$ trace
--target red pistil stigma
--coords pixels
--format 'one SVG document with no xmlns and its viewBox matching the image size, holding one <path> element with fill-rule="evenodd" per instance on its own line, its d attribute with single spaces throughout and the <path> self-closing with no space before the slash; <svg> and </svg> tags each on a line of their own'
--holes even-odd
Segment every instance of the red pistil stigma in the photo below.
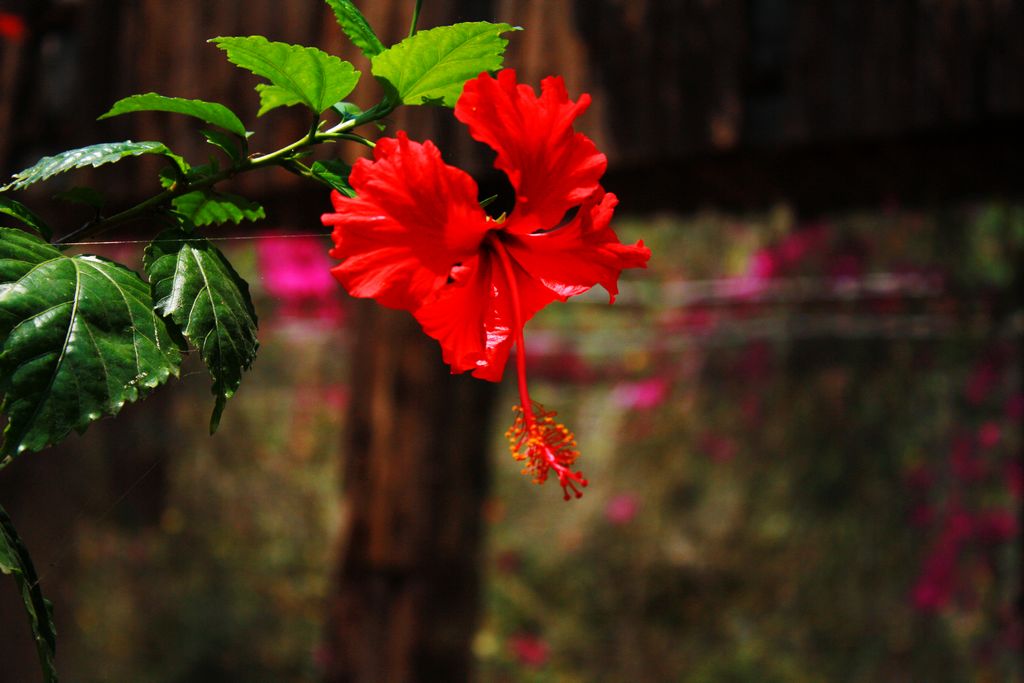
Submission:
<svg viewBox="0 0 1024 683">
<path fill-rule="evenodd" d="M 570 468 L 579 456 L 575 435 L 563 424 L 555 421 L 556 412 L 546 410 L 540 403 L 532 402 L 528 408 L 521 405 L 514 406 L 513 410 L 516 415 L 513 425 L 506 432 L 510 451 L 515 459 L 524 463 L 522 473 L 533 477 L 534 484 L 543 484 L 547 479 L 553 469 L 563 489 L 565 500 L 582 497 L 582 490 L 588 483 L 580 471 L 573 472 Z"/>
</svg>

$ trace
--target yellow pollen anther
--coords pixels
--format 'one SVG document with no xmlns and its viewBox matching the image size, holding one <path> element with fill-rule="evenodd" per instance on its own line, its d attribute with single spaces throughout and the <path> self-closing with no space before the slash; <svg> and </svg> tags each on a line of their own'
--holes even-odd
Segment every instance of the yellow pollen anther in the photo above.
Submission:
<svg viewBox="0 0 1024 683">
<path fill-rule="evenodd" d="M 516 416 L 512 425 L 506 432 L 510 451 L 515 460 L 524 462 L 522 473 L 533 477 L 533 481 L 538 484 L 544 483 L 553 469 L 563 489 L 565 501 L 574 495 L 578 498 L 582 496 L 581 488 L 588 484 L 580 471 L 571 471 L 571 467 L 579 455 L 574 434 L 563 424 L 554 422 L 555 411 L 550 411 L 533 401 L 528 412 L 520 404 L 513 407 Z"/>
</svg>

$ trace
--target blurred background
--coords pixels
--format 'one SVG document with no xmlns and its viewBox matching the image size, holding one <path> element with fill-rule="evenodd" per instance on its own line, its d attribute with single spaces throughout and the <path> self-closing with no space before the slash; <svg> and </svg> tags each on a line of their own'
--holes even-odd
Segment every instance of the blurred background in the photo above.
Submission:
<svg viewBox="0 0 1024 683">
<path fill-rule="evenodd" d="M 590 484 L 581 500 L 563 504 L 558 486 L 535 487 L 520 475 L 501 438 L 515 402 L 511 372 L 500 387 L 448 376 L 437 349 L 407 317 L 349 300 L 332 281 L 319 214 L 329 209 L 327 193 L 283 172 L 238 179 L 231 188 L 264 204 L 267 221 L 223 228 L 223 247 L 251 284 L 261 318 L 261 354 L 212 439 L 205 432 L 213 398 L 194 358 L 179 381 L 46 453 L 23 456 L 0 474 L 0 499 L 29 545 L 56 613 L 63 678 L 79 682 L 378 681 L 783 683 L 1022 681 L 1021 539 L 1024 269 L 1024 4 L 1010 0 L 426 0 L 421 26 L 483 19 L 517 23 L 506 61 L 527 82 L 562 73 L 573 96 L 590 91 L 595 103 L 579 124 L 611 159 L 605 185 L 622 199 L 615 226 L 624 242 L 642 238 L 654 251 L 649 270 L 625 273 L 614 308 L 597 292 L 548 308 L 527 326 L 533 392 L 577 431 Z M 0 175 L 6 176 L 46 154 L 109 139 L 159 139 L 196 163 L 211 154 L 190 120 L 155 114 L 95 121 L 116 99 L 139 91 L 222 101 L 256 122 L 255 78 L 230 66 L 206 38 L 252 34 L 318 46 L 368 69 L 320 1 L 27 0 L 0 2 Z M 130 160 L 94 172 L 61 176 L 21 197 L 66 233 L 90 218 L 87 210 L 52 197 L 89 181 L 118 205 L 140 200 L 157 187 L 147 160 Z M 508 191 L 484 150 L 443 110 L 407 107 L 388 127 L 435 139 L 449 161 L 475 173 L 484 196 Z M 37 682 L 35 654 L 12 580 L 0 582 L 0 683 Z M 277 111 L 254 124 L 253 148 L 266 152 L 297 138 L 309 123 L 298 113 Z M 400 40 L 408 25 L 412 0 L 357 2 L 386 43 Z M 111 235 L 112 244 L 79 247 L 138 267 L 147 226 L 139 223 Z M 367 81 L 351 99 L 368 106 L 380 93 Z"/>
</svg>

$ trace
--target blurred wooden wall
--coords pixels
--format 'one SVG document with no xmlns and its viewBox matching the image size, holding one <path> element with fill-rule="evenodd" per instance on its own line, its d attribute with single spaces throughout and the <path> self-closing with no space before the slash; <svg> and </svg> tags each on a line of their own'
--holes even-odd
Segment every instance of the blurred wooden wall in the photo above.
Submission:
<svg viewBox="0 0 1024 683">
<path fill-rule="evenodd" d="M 765 201 L 850 193 L 843 187 L 827 193 L 811 167 L 786 153 L 820 150 L 824 168 L 832 157 L 855 168 L 854 176 L 900 176 L 887 184 L 897 192 L 908 173 L 934 174 L 934 164 L 983 167 L 988 181 L 994 165 L 1020 163 L 999 150 L 1017 144 L 1024 113 L 1024 3 L 1016 0 L 673 0 L 427 0 L 423 26 L 446 20 L 502 19 L 527 29 L 512 36 L 508 62 L 530 83 L 552 73 L 564 74 L 572 92 L 591 91 L 595 103 L 581 125 L 610 156 L 614 181 L 627 196 L 667 173 L 699 185 L 703 201 Z M 2 48 L 0 122 L 17 121 L 8 129 L 4 172 L 45 153 L 101 138 L 166 138 L 187 154 L 207 154 L 182 117 L 140 116 L 97 123 L 93 119 L 119 97 L 145 91 L 226 101 L 249 115 L 255 113 L 254 78 L 234 69 L 206 39 L 218 35 L 265 34 L 274 39 L 315 44 L 352 60 L 366 72 L 366 62 L 344 39 L 320 0 L 271 1 L 57 0 L 6 2 L 28 13 L 36 30 L 20 49 Z M 486 158 L 441 112 L 399 112 L 394 123 L 448 141 L 449 156 L 486 170 Z M 398 40 L 406 30 L 411 0 L 363 0 L 364 12 L 386 40 Z M 265 148 L 293 138 L 305 123 L 299 114 L 274 112 L 257 127 Z M 298 181 L 282 174 L 244 180 L 249 189 L 270 195 L 290 193 Z M 766 188 L 750 165 L 793 178 Z M 955 174 L 940 196 L 970 184 L 974 174 Z M 126 170 L 116 183 L 129 192 L 140 179 Z M 354 98 L 373 97 L 376 87 L 368 78 Z M 24 62 L 14 78 L 11 60 Z"/>
</svg>

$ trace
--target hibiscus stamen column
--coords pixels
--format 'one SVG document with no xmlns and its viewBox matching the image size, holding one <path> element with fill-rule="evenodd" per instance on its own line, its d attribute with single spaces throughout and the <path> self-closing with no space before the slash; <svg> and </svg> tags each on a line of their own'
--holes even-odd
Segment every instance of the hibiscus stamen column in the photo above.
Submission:
<svg viewBox="0 0 1024 683">
<path fill-rule="evenodd" d="M 522 473 L 533 477 L 533 481 L 538 484 L 544 483 L 553 469 L 568 501 L 573 495 L 578 499 L 582 496 L 581 488 L 589 484 L 580 471 L 572 471 L 571 467 L 579 455 L 575 435 L 562 423 L 556 421 L 557 412 L 548 410 L 530 398 L 527 386 L 525 348 L 523 332 L 524 322 L 521 318 L 520 298 L 511 260 L 497 233 L 491 232 L 485 243 L 498 257 L 511 298 L 518 387 L 520 403 L 513 408 L 516 414 L 514 424 L 506 431 L 510 452 L 516 460 L 524 463 Z"/>
</svg>

